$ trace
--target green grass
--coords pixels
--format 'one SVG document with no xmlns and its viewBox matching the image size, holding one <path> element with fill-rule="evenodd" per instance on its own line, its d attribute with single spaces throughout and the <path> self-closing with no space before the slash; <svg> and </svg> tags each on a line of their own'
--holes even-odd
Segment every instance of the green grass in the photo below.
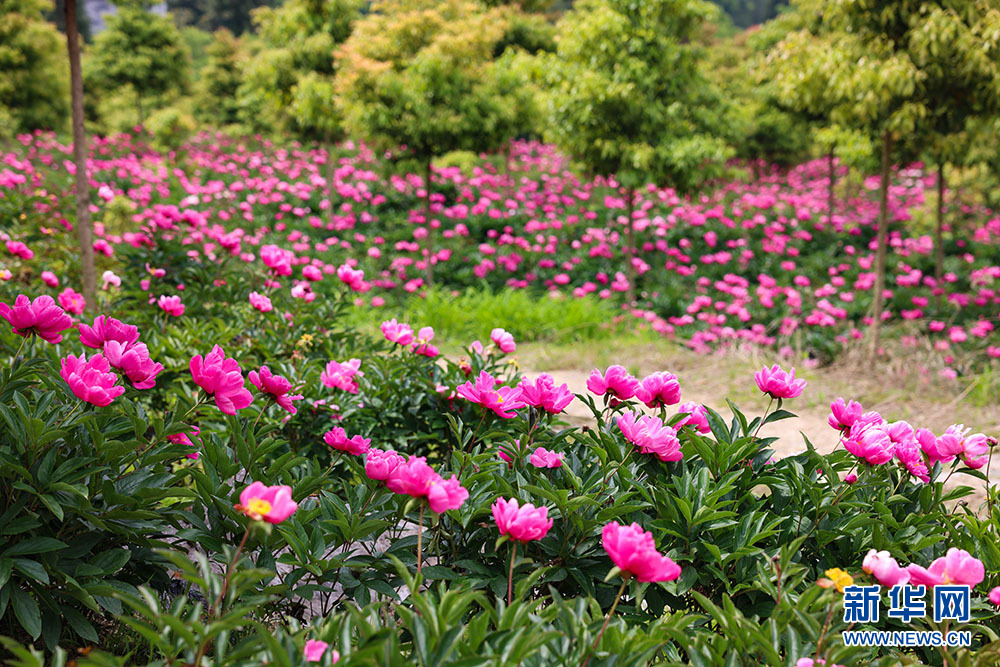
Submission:
<svg viewBox="0 0 1000 667">
<path fill-rule="evenodd" d="M 433 326 L 440 345 L 458 344 L 463 346 L 476 339 L 487 343 L 492 328 L 501 327 L 512 333 L 518 343 L 524 342 L 581 343 L 608 339 L 620 335 L 627 330 L 628 323 L 615 324 L 614 318 L 621 313 L 609 302 L 591 298 L 565 298 L 557 300 L 544 296 L 537 296 L 522 290 L 506 290 L 496 293 L 486 290 L 470 289 L 458 294 L 442 289 L 432 289 L 423 298 L 413 296 L 401 306 L 378 309 L 355 309 L 350 316 L 355 324 L 367 331 L 376 331 L 381 322 L 393 317 L 414 327 Z"/>
</svg>

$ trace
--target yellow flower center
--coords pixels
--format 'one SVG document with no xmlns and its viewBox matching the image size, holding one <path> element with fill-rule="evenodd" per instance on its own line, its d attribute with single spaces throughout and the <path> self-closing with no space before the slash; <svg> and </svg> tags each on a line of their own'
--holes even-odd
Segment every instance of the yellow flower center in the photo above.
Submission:
<svg viewBox="0 0 1000 667">
<path fill-rule="evenodd" d="M 253 518 L 258 520 L 270 513 L 272 507 L 271 503 L 265 500 L 257 498 L 253 498 L 248 504 L 246 509 L 248 514 Z"/>
</svg>

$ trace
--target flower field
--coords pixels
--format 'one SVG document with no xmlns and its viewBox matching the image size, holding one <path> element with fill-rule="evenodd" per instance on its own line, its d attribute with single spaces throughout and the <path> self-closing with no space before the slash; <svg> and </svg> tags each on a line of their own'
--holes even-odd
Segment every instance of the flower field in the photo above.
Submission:
<svg viewBox="0 0 1000 667">
<path fill-rule="evenodd" d="M 636 303 L 627 308 L 626 206 L 613 180 L 582 181 L 551 146 L 514 143 L 510 169 L 482 160 L 465 172 L 455 166 L 434 171 L 428 222 L 425 208 L 426 182 L 420 174 L 386 172 L 392 165 L 364 149 L 348 147 L 331 157 L 322 151 L 246 144 L 211 136 L 179 148 L 173 160 L 146 147 L 142 135 L 121 135 L 94 144 L 89 175 L 95 192 L 96 252 L 112 272 L 124 261 L 148 261 L 152 268 L 134 275 L 167 313 L 181 314 L 191 266 L 244 262 L 258 275 L 270 268 L 273 282 L 252 284 L 257 295 L 282 287 L 308 302 L 328 284 L 345 285 L 357 294 L 357 303 L 380 307 L 421 292 L 435 274 L 446 289 L 509 288 L 566 299 L 587 297 L 609 301 L 660 335 L 676 337 L 700 352 L 741 343 L 773 347 L 782 354 L 828 362 L 853 341 L 863 339 L 872 317 L 877 179 L 868 179 L 847 202 L 838 200 L 832 222 L 828 214 L 828 165 L 820 160 L 746 184 L 734 180 L 691 202 L 666 189 L 644 188 L 636 197 L 633 228 L 639 239 L 634 256 Z M 966 204 L 950 212 L 943 275 L 936 280 L 933 243 L 928 224 L 913 223 L 933 195 L 935 176 L 914 168 L 902 171 L 889 190 L 891 228 L 886 320 L 895 323 L 902 345 L 932 347 L 935 366 L 952 377 L 1000 356 L 994 332 L 1000 295 L 1000 216 Z M 74 286 L 59 283 L 75 239 L 66 229 L 72 206 L 69 149 L 46 135 L 24 136 L 20 150 L 6 155 L 0 177 L 6 216 L 24 211 L 23 221 L 7 232 L 4 278 L 33 284 L 71 302 Z"/>
<path fill-rule="evenodd" d="M 717 185 L 693 201 L 654 187 L 642 188 L 630 226 L 614 181 L 581 179 L 550 145 L 514 143 L 508 167 L 488 158 L 434 170 L 429 196 L 424 178 L 349 142 L 334 152 L 205 136 L 163 155 L 138 134 L 93 141 L 90 176 L 101 291 L 85 313 L 76 277 L 69 148 L 36 133 L 2 156 L 0 308 L 0 641 L 15 665 L 709 665 L 996 664 L 1000 651 L 1000 496 L 987 477 L 997 440 L 959 423 L 937 433 L 842 397 L 830 404 L 829 434 L 843 445 L 822 455 L 806 440 L 804 452 L 778 459 L 762 427 L 787 419 L 811 388 L 791 366 L 829 362 L 866 334 L 873 297 L 875 185 L 869 178 L 829 219 L 826 161 Z M 545 374 L 522 374 L 514 358 L 525 333 L 492 322 L 475 340 L 444 340 L 433 321 L 402 321 L 400 306 L 433 290 L 525 291 L 534 298 L 591 303 L 612 313 L 606 327 L 644 328 L 702 351 L 756 345 L 775 361 L 742 381 L 769 400 L 764 414 L 746 414 L 722 395 L 713 405 L 689 402 L 671 369 L 636 378 L 621 363 L 594 370 L 578 395 Z M 968 374 L 997 364 L 996 312 L 1000 297 L 1000 217 L 980 207 L 951 212 L 944 276 L 935 280 L 933 246 L 921 220 L 935 180 L 913 166 L 888 189 L 892 221 L 887 335 L 894 345 L 925 346 L 946 375 Z M 856 587 L 877 586 L 883 610 L 890 608 L 889 588 L 922 585 L 929 613 L 910 619 L 884 614 L 881 629 L 969 633 L 969 645 L 896 648 L 847 645 L 844 633 L 860 628 L 846 603 Z M 932 621 L 933 592 L 957 586 L 971 589 L 970 613 Z M 590 410 L 590 424 L 569 427 L 562 414 L 574 402 Z M 626 227 L 637 241 L 630 271 Z"/>
</svg>

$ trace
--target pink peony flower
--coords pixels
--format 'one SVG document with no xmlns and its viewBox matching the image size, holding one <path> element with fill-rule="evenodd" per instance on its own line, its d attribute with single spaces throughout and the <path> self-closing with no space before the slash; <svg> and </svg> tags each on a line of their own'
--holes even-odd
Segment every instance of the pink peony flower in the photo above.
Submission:
<svg viewBox="0 0 1000 667">
<path fill-rule="evenodd" d="M 324 442 L 336 450 L 348 452 L 353 455 L 361 455 L 367 453 L 370 449 L 370 445 L 371 439 L 356 435 L 352 437 L 348 437 L 344 428 L 340 427 L 335 427 L 324 434 Z"/>
<path fill-rule="evenodd" d="M 491 339 L 500 351 L 506 354 L 513 353 L 516 349 L 516 344 L 512 335 L 512 334 L 501 328 L 494 328 L 491 332 Z"/>
<path fill-rule="evenodd" d="M 54 288 L 58 287 L 59 283 L 59 278 L 51 271 L 43 271 L 40 276 L 43 282 L 49 287 Z"/>
<path fill-rule="evenodd" d="M 210 353 L 203 358 L 202 355 L 195 355 L 190 361 L 189 368 L 195 382 L 207 393 L 214 396 L 217 407 L 225 414 L 234 415 L 237 410 L 245 408 L 252 403 L 253 397 L 250 391 L 245 388 L 245 383 L 239 363 L 235 359 L 226 357 L 224 352 L 220 346 L 215 345 Z"/>
<path fill-rule="evenodd" d="M 882 585 L 890 588 L 898 584 L 906 584 L 909 580 L 909 574 L 906 569 L 901 567 L 888 551 L 878 551 L 871 549 L 863 560 L 863 571 L 873 576 Z"/>
<path fill-rule="evenodd" d="M 873 465 L 881 465 L 891 460 L 895 452 L 895 447 L 888 434 L 881 426 L 857 422 L 851 429 L 845 439 L 844 443 L 845 447 L 849 452 Z"/>
<path fill-rule="evenodd" d="M 672 427 L 664 424 L 658 417 L 631 411 L 626 411 L 616 417 L 616 423 L 626 439 L 638 448 L 643 453 L 654 454 L 663 462 L 677 461 L 683 458 L 677 433 Z"/>
<path fill-rule="evenodd" d="M 554 468 L 562 466 L 564 454 L 548 450 L 542 447 L 537 447 L 529 458 L 529 462 L 534 466 L 540 468 Z"/>
<path fill-rule="evenodd" d="M 123 372 L 133 384 L 136 389 L 148 389 L 154 387 L 156 382 L 156 377 L 164 368 L 162 364 L 153 362 L 150 358 L 147 346 L 142 343 L 125 344 L 115 340 L 104 341 L 103 352 L 111 366 Z"/>
<path fill-rule="evenodd" d="M 262 295 L 255 291 L 254 291 L 249 294 L 249 302 L 252 307 L 263 313 L 269 312 L 273 310 L 273 306 L 270 298 L 265 295 Z"/>
<path fill-rule="evenodd" d="M 406 324 L 398 323 L 395 318 L 382 323 L 380 328 L 387 341 L 403 346 L 409 346 L 413 340 L 414 333 L 411 327 Z"/>
<path fill-rule="evenodd" d="M 364 285 L 364 272 L 360 270 L 356 270 L 347 264 L 344 264 L 337 268 L 337 277 L 353 291 L 361 291 Z"/>
<path fill-rule="evenodd" d="M 322 383 L 326 386 L 332 389 L 340 389 L 352 394 L 357 394 L 359 390 L 358 384 L 354 378 L 363 376 L 365 374 L 359 371 L 361 361 L 358 359 L 352 359 L 346 362 L 342 362 L 330 361 L 326 366 L 320 377 Z"/>
<path fill-rule="evenodd" d="M 927 569 L 915 564 L 909 564 L 906 569 L 910 577 L 910 584 L 917 586 L 922 585 L 933 587 L 941 584 L 960 585 L 967 585 L 972 589 L 985 578 L 985 569 L 983 563 L 964 550 L 952 547 L 948 551 L 946 556 L 936 559 Z"/>
<path fill-rule="evenodd" d="M 34 256 L 34 252 L 28 248 L 28 246 L 22 242 L 16 241 L 6 241 L 5 245 L 8 252 L 25 260 L 31 260 Z"/>
<path fill-rule="evenodd" d="M 4 302 L 0 302 L 0 315 L 11 324 L 13 333 L 22 336 L 33 334 L 52 344 L 56 344 L 62 341 L 61 332 L 72 326 L 73 321 L 51 296 L 45 295 L 38 296 L 32 301 L 25 295 L 21 294 L 17 296 L 13 307 Z"/>
<path fill-rule="evenodd" d="M 640 386 L 635 392 L 635 397 L 650 408 L 659 408 L 679 403 L 681 396 L 681 389 L 677 377 L 670 372 L 656 372 L 643 379 Z"/>
<path fill-rule="evenodd" d="M 120 287 L 121 285 L 121 278 L 113 272 L 109 270 L 107 270 L 102 273 L 103 290 L 108 290 L 109 286 Z"/>
<path fill-rule="evenodd" d="M 255 480 L 240 493 L 240 502 L 236 508 L 252 519 L 258 521 L 262 520 L 272 524 L 277 524 L 282 522 L 292 515 L 297 509 L 298 505 L 292 498 L 292 487 L 282 485 L 268 486 Z"/>
<path fill-rule="evenodd" d="M 78 325 L 80 336 L 80 342 L 86 346 L 97 349 L 102 349 L 107 341 L 116 341 L 127 347 L 137 342 L 139 338 L 139 333 L 137 327 L 129 325 L 109 316 L 100 315 L 95 318 L 93 325 L 89 326 L 82 323 Z"/>
<path fill-rule="evenodd" d="M 201 430 L 196 427 L 192 427 L 190 433 L 180 433 L 168 435 L 167 440 L 172 443 L 177 444 L 184 444 L 190 447 L 195 447 L 199 446 L 190 438 L 197 437 Z M 193 452 L 186 455 L 187 458 L 197 460 L 200 455 L 198 452 Z"/>
<path fill-rule="evenodd" d="M 491 507 L 492 513 L 501 535 L 507 535 L 511 540 L 524 544 L 530 541 L 544 538 L 553 525 L 553 519 L 548 518 L 548 507 L 536 507 L 529 503 L 519 506 L 518 501 L 513 498 L 509 500 L 498 498 Z"/>
<path fill-rule="evenodd" d="M 514 387 L 502 386 L 495 390 L 496 380 L 488 372 L 482 371 L 474 384 L 470 381 L 456 387 L 456 395 L 493 411 L 499 416 L 506 419 L 512 418 L 516 416 L 513 411 L 526 405 L 521 399 L 522 391 L 520 387 Z"/>
<path fill-rule="evenodd" d="M 985 466 L 988 460 L 989 443 L 987 437 L 982 434 L 969 435 L 971 429 L 959 424 L 949 426 L 944 433 L 949 437 L 950 446 L 954 447 L 954 439 L 957 439 L 960 447 L 956 454 L 960 456 L 968 467 L 975 469 Z"/>
<path fill-rule="evenodd" d="M 564 383 L 557 388 L 553 379 L 550 375 L 543 373 L 536 380 L 533 385 L 525 376 L 518 385 L 522 392 L 521 397 L 525 404 L 545 411 L 552 414 L 556 414 L 563 411 L 574 398 L 574 394 L 569 390 L 568 385 Z"/>
<path fill-rule="evenodd" d="M 251 383 L 270 398 L 278 405 L 294 415 L 298 412 L 292 401 L 302 400 L 303 395 L 289 395 L 292 388 L 291 382 L 283 376 L 272 374 L 266 364 L 257 371 L 249 371 L 248 376 Z"/>
<path fill-rule="evenodd" d="M 370 479 L 378 481 L 386 481 L 397 466 L 405 462 L 405 458 L 401 455 L 394 451 L 385 451 L 378 449 L 370 449 L 367 453 L 365 468 L 366 474 Z"/>
<path fill-rule="evenodd" d="M 602 533 L 602 544 L 614 564 L 629 576 L 634 576 L 641 582 L 673 581 L 680 576 L 681 568 L 668 557 L 661 555 L 656 549 L 652 534 L 643 530 L 638 524 L 634 523 L 629 526 L 623 526 L 616 522 L 612 522 L 604 526 Z"/>
<path fill-rule="evenodd" d="M 307 662 L 321 662 L 330 645 L 323 641 L 311 639 L 305 643 L 304 652 L 304 657 Z M 332 662 L 336 662 L 339 657 Z"/>
<path fill-rule="evenodd" d="M 602 376 L 598 369 L 592 370 L 586 384 L 589 391 L 598 396 L 611 396 L 614 404 L 618 401 L 623 401 L 633 398 L 640 385 L 640 381 L 630 375 L 626 369 L 619 365 L 611 365 Z"/>
<path fill-rule="evenodd" d="M 77 292 L 68 286 L 58 296 L 58 302 L 67 312 L 79 315 L 84 312 L 86 305 L 86 301 L 83 295 Z"/>
<path fill-rule="evenodd" d="M 937 462 L 946 462 L 950 461 L 963 451 L 961 438 L 952 433 L 946 433 L 939 438 L 926 428 L 917 428 L 914 435 L 922 450 L 927 457 L 931 466 Z"/>
<path fill-rule="evenodd" d="M 157 301 L 158 306 L 166 313 L 175 317 L 180 317 L 185 311 L 185 306 L 183 305 L 179 296 L 171 296 L 161 295 Z"/>
<path fill-rule="evenodd" d="M 861 404 L 855 401 L 851 400 L 847 402 L 842 397 L 836 399 L 831 405 L 831 413 L 828 417 L 828 422 L 831 428 L 842 431 L 848 429 L 861 418 L 863 410 Z"/>
<path fill-rule="evenodd" d="M 807 384 L 804 380 L 795 378 L 795 369 L 793 368 L 787 373 L 776 364 L 769 369 L 765 367 L 754 375 L 758 387 L 764 393 L 769 395 L 773 398 L 780 399 L 794 398 L 800 395 Z"/>
<path fill-rule="evenodd" d="M 70 355 L 61 359 L 61 366 L 60 375 L 79 399 L 102 408 L 108 405 L 125 391 L 125 387 L 117 384 L 117 376 L 110 372 L 110 365 L 107 359 L 100 353 L 95 353 L 88 361 L 83 353 L 78 357 Z"/>
<path fill-rule="evenodd" d="M 439 513 L 460 508 L 469 497 L 468 491 L 461 485 L 457 476 L 452 476 L 448 481 L 438 476 L 431 484 L 427 494 L 429 505 L 432 511 Z"/>
<path fill-rule="evenodd" d="M 1000 585 L 992 589 L 989 593 L 988 598 L 992 604 L 1000 607 Z"/>
<path fill-rule="evenodd" d="M 263 263 L 275 274 L 281 276 L 289 276 L 293 273 L 291 263 L 294 258 L 294 254 L 290 251 L 281 248 L 275 245 L 266 245 L 261 248 L 260 256 Z"/>
<path fill-rule="evenodd" d="M 687 415 L 674 424 L 674 428 L 679 430 L 683 426 L 689 426 L 702 433 L 710 433 L 711 429 L 707 419 L 708 415 L 707 409 L 702 405 L 692 402 L 686 402 L 678 406 L 678 413 L 687 413 Z"/>
<path fill-rule="evenodd" d="M 412 344 L 413 353 L 433 358 L 439 354 L 439 349 L 429 342 L 434 339 L 435 333 L 432 327 L 422 327 L 416 335 L 415 339 Z"/>
<path fill-rule="evenodd" d="M 390 473 L 386 481 L 387 488 L 395 493 L 409 495 L 415 497 L 426 497 L 432 483 L 440 479 L 440 476 L 427 465 L 425 457 L 417 457 L 411 456 L 406 461 L 396 466 Z"/>
</svg>

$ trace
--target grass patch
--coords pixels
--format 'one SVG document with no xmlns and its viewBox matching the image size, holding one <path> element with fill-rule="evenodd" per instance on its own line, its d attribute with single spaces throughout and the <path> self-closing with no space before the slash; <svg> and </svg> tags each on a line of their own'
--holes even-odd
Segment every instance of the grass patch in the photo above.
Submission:
<svg viewBox="0 0 1000 667">
<path fill-rule="evenodd" d="M 621 312 L 609 302 L 592 298 L 554 298 L 534 295 L 524 290 L 507 290 L 496 292 L 480 289 L 470 289 L 459 293 L 442 289 L 432 289 L 422 297 L 413 296 L 400 306 L 377 309 L 355 309 L 351 316 L 355 324 L 371 330 L 387 319 L 394 317 L 415 327 L 433 326 L 442 345 L 458 343 L 463 345 L 476 339 L 487 343 L 491 329 L 501 327 L 512 333 L 518 343 L 541 342 L 568 344 L 604 340 L 623 335 L 629 323 L 616 321 Z"/>
</svg>

